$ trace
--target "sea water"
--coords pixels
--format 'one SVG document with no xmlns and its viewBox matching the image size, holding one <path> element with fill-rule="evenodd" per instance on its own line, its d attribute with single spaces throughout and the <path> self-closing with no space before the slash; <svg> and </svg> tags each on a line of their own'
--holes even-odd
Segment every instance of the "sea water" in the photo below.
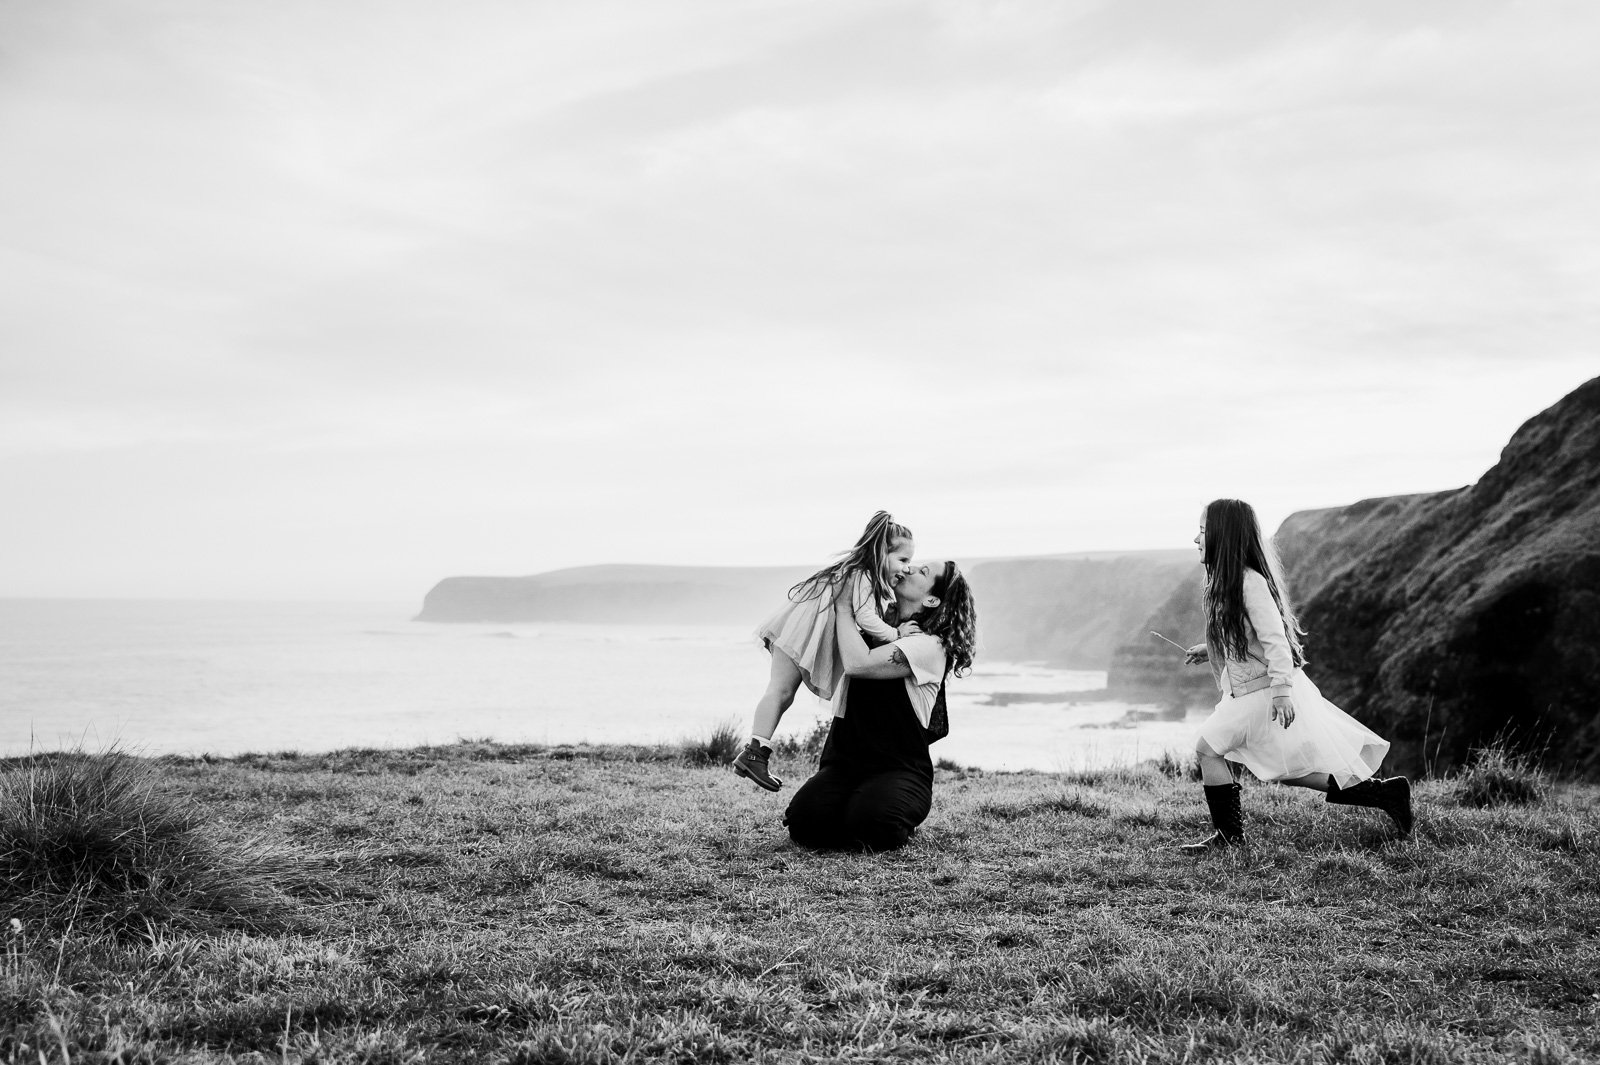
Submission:
<svg viewBox="0 0 1600 1065">
<path fill-rule="evenodd" d="M 415 608 L 402 604 L 262 603 L 53 600 L 0 600 L 0 756 L 78 746 L 97 751 L 112 745 L 140 753 L 215 753 L 407 746 L 490 738 L 504 743 L 668 743 L 705 736 L 723 722 L 743 729 L 767 679 L 769 658 L 747 627 L 577 624 L 434 624 L 411 621 Z M 1155 719 L 1150 707 L 1072 695 L 1104 687 L 1106 674 L 980 659 L 970 676 L 948 682 L 951 734 L 933 748 L 935 757 L 990 769 L 1069 769 L 1136 762 L 1190 746 L 1195 723 Z M 831 711 L 803 691 L 779 731 L 798 736 Z"/>
</svg>

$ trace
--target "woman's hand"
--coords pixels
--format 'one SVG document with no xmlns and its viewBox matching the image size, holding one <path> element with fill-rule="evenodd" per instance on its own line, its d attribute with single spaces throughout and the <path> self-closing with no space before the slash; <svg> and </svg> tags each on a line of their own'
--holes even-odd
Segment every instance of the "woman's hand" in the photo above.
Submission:
<svg viewBox="0 0 1600 1065">
<path fill-rule="evenodd" d="M 1207 663 L 1209 659 L 1209 651 L 1204 643 L 1188 648 L 1185 653 L 1184 663 L 1190 665 Z"/>
<path fill-rule="evenodd" d="M 1275 696 L 1272 701 L 1271 720 L 1280 722 L 1284 728 L 1288 728 L 1292 723 L 1296 715 L 1293 698 L 1289 696 Z"/>
</svg>

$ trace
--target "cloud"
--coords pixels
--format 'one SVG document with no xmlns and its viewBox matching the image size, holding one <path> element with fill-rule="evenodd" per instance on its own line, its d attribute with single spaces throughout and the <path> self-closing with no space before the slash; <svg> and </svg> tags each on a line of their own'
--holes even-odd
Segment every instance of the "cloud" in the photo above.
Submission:
<svg viewBox="0 0 1600 1065">
<path fill-rule="evenodd" d="M 1586 48 L 1600 15 L 1582 6 L 1391 3 L 1311 10 L 1283 4 L 694 2 L 538 8 L 486 1 L 452 6 L 343 2 L 260 5 L 21 3 L 0 11 L 0 137 L 11 147 L 0 185 L 0 490 L 27 503 L 0 591 L 407 587 L 461 567 L 534 568 L 607 559 L 791 561 L 850 537 L 867 512 L 893 501 L 949 550 L 970 553 L 1155 545 L 1204 493 L 1253 495 L 1264 512 L 1461 483 L 1486 466 L 1515 425 L 1593 372 L 1600 148 L 1584 137 L 1599 81 Z M 139 497 L 152 509 L 136 523 L 116 515 Z"/>
</svg>

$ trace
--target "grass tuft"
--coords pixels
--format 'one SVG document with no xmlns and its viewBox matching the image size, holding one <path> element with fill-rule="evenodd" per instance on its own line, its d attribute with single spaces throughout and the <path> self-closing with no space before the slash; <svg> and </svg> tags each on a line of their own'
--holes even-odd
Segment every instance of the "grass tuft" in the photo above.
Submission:
<svg viewBox="0 0 1600 1065">
<path fill-rule="evenodd" d="M 1509 805 L 1538 805 L 1543 803 L 1548 790 L 1548 783 L 1544 774 L 1529 756 L 1514 753 L 1500 747 L 1475 749 L 1466 767 L 1456 777 L 1454 795 L 1458 804 L 1482 808 Z"/>
<path fill-rule="evenodd" d="M 686 740 L 680 745 L 681 756 L 686 763 L 693 766 L 706 766 L 727 765 L 735 756 L 743 744 L 744 733 L 737 721 L 727 719 L 716 724 L 703 736 Z"/>
<path fill-rule="evenodd" d="M 306 880 L 304 863 L 276 847 L 255 846 L 248 855 L 212 837 L 205 829 L 205 815 L 193 800 L 166 790 L 150 764 L 116 752 L 90 753 L 76 751 L 12 760 L 0 774 L 0 876 L 11 897 L 11 913 L 30 926 L 147 932 L 160 925 L 200 930 L 234 927 L 265 929 L 281 927 L 292 906 L 284 889 Z"/>
<path fill-rule="evenodd" d="M 1176 754 L 1168 749 L 1150 763 L 1157 772 L 1168 778 L 1176 780 L 1199 781 L 1201 776 L 1198 760 L 1192 753 Z"/>
<path fill-rule="evenodd" d="M 788 735 L 774 739 L 773 748 L 775 754 L 790 758 L 808 758 L 813 761 L 819 758 L 830 730 L 833 717 L 829 714 L 816 720 L 810 729 L 797 735 Z"/>
</svg>

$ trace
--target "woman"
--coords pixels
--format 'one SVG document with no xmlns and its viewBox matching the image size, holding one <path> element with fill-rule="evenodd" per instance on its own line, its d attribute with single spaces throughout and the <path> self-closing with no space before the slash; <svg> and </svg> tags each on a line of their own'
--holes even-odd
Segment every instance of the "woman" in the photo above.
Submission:
<svg viewBox="0 0 1600 1065">
<path fill-rule="evenodd" d="M 1241 761 L 1257 778 L 1324 792 L 1329 803 L 1373 807 L 1384 811 L 1405 834 L 1413 824 L 1409 782 L 1403 777 L 1380 779 L 1374 775 L 1391 745 L 1322 696 L 1304 672 L 1300 632 L 1277 561 L 1250 505 L 1238 499 L 1217 499 L 1203 509 L 1196 542 L 1205 570 L 1206 643 L 1186 650 L 1187 663 L 1210 662 L 1222 699 L 1202 724 L 1196 748 L 1206 799 L 1215 832 L 1204 840 L 1179 848 L 1195 855 L 1245 842 L 1239 789 L 1227 761 Z"/>
<path fill-rule="evenodd" d="M 869 650 L 847 608 L 837 610 L 836 634 L 846 680 L 835 698 L 835 711 L 817 773 L 800 788 L 786 811 L 785 822 L 795 842 L 807 847 L 888 850 L 902 846 L 930 811 L 933 775 L 928 730 L 948 672 L 964 675 L 970 668 L 975 640 L 975 608 L 968 582 L 953 561 L 914 564 L 893 588 L 900 619 L 916 622 L 921 631 Z"/>
</svg>

